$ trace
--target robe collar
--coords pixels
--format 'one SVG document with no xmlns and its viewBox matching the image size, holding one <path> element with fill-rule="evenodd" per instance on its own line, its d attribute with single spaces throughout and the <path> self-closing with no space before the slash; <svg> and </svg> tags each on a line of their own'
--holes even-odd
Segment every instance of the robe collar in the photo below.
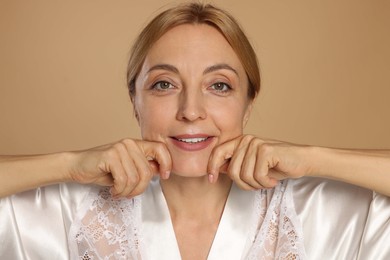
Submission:
<svg viewBox="0 0 390 260">
<path fill-rule="evenodd" d="M 253 220 L 255 192 L 242 191 L 233 183 L 214 239 L 207 260 L 232 259 L 240 259 L 244 256 L 249 244 L 249 235 Z M 158 177 L 152 181 L 142 197 L 142 229 L 143 243 L 147 249 L 148 259 L 168 259 L 170 260 L 181 259 L 177 241 L 175 235 L 168 207 L 159 182 Z"/>
</svg>

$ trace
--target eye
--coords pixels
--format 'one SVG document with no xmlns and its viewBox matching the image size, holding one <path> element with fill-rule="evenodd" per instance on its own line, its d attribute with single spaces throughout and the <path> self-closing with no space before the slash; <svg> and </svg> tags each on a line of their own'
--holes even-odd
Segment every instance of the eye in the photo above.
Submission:
<svg viewBox="0 0 390 260">
<path fill-rule="evenodd" d="M 222 82 L 218 82 L 212 85 L 211 86 L 212 89 L 218 92 L 229 92 L 232 88 L 227 84 Z"/>
<path fill-rule="evenodd" d="M 166 81 L 160 81 L 158 82 L 153 85 L 152 85 L 151 89 L 153 89 L 159 91 L 163 91 L 173 88 L 173 85 L 170 83 Z"/>
</svg>

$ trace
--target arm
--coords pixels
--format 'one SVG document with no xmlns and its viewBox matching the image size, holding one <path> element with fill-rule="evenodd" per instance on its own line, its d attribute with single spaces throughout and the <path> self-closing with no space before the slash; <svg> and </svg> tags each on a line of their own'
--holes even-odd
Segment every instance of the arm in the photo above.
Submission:
<svg viewBox="0 0 390 260">
<path fill-rule="evenodd" d="M 312 147 L 310 152 L 311 156 L 311 168 L 306 175 L 311 176 L 315 176 L 327 178 L 345 182 L 373 190 L 385 195 L 390 196 L 390 150 L 358 150 L 336 149 L 317 147 Z"/>
<path fill-rule="evenodd" d="M 51 184 L 71 181 L 81 183 L 91 183 L 106 186 L 112 186 L 112 194 L 115 196 L 134 196 L 143 192 L 147 186 L 154 173 L 158 172 L 164 178 L 168 178 L 171 167 L 171 159 L 166 146 L 160 143 L 126 139 L 119 142 L 90 149 L 82 151 L 57 153 L 44 155 L 26 156 L 0 156 L 0 197 Z M 152 157 L 153 161 L 147 159 Z"/>
<path fill-rule="evenodd" d="M 275 186 L 279 180 L 290 178 L 297 178 L 305 176 L 313 176 L 327 178 L 341 181 L 356 185 L 390 196 L 390 150 L 350 150 L 298 145 L 275 141 L 263 140 L 253 136 L 246 135 L 227 142 L 215 148 L 209 162 L 209 173 L 213 176 L 211 179 L 214 183 L 218 177 L 219 172 L 228 174 L 241 188 L 250 190 L 251 189 L 270 188 Z"/>
<path fill-rule="evenodd" d="M 39 187 L 56 183 L 71 181 L 70 176 L 68 173 L 68 167 L 71 163 L 71 153 L 57 153 L 55 154 L 28 156 L 0 156 L 0 178 L 1 180 L 0 197 L 7 196 L 16 193 Z"/>
</svg>

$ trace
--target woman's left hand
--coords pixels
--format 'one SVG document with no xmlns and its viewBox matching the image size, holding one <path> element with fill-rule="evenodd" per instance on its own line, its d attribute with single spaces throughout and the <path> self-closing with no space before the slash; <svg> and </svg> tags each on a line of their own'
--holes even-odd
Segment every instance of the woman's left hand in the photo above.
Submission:
<svg viewBox="0 0 390 260">
<path fill-rule="evenodd" d="M 303 146 L 269 140 L 264 140 L 251 135 L 243 135 L 220 145 L 215 147 L 210 157 L 208 166 L 209 174 L 209 180 L 213 183 L 217 181 L 219 173 L 223 173 L 228 174 L 233 181 L 241 188 L 246 190 L 250 190 L 266 188 L 271 188 L 277 185 L 278 181 L 287 178 L 298 178 L 304 176 L 310 172 L 310 168 L 307 158 L 309 146 Z"/>
</svg>

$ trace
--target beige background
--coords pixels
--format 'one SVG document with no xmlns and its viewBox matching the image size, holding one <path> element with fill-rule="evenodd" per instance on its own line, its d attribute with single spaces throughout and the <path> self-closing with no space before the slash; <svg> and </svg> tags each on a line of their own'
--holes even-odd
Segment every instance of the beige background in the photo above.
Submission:
<svg viewBox="0 0 390 260">
<path fill-rule="evenodd" d="M 170 1 L 79 0 L 65 1 L 41 0 L 28 1 L 14 0 L 0 0 L 0 154 L 39 153 L 86 148 L 126 137 L 139 137 L 138 127 L 134 119 L 125 84 L 125 72 L 129 46 L 143 25 L 160 9 Z M 221 1 L 212 1 L 232 12 L 244 27 L 260 58 L 263 88 L 246 131 L 262 136 L 300 143 L 341 147 L 390 148 L 390 72 L 390 2 L 386 0 L 295 1 L 287 0 Z"/>
</svg>

